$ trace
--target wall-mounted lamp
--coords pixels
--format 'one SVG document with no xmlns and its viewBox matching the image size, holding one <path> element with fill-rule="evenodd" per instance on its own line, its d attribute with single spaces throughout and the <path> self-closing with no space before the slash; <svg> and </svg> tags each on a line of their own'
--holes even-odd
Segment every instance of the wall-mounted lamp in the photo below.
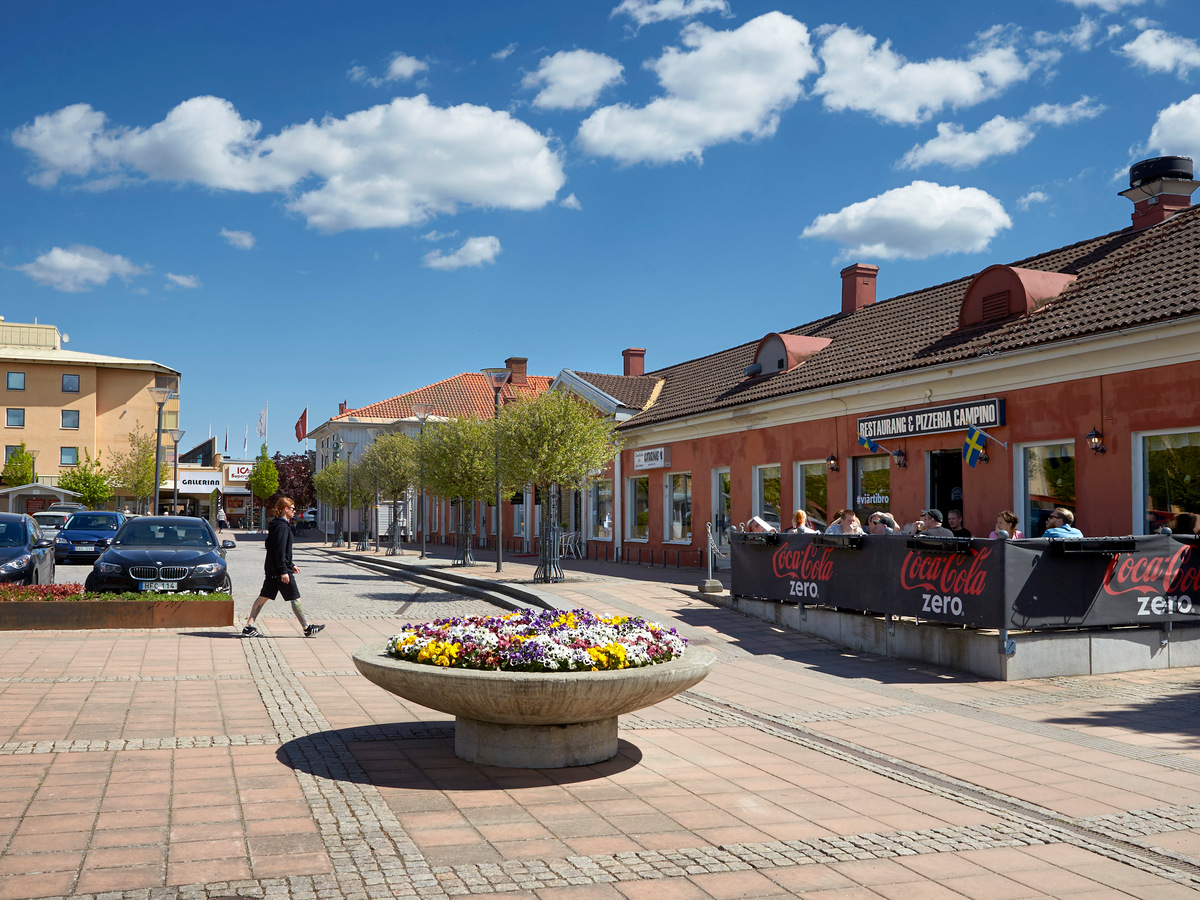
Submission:
<svg viewBox="0 0 1200 900">
<path fill-rule="evenodd" d="M 907 468 L 906 452 L 902 449 L 897 449 L 892 454 L 898 468 L 902 469 Z"/>
<path fill-rule="evenodd" d="M 1088 443 L 1093 453 L 1101 455 L 1106 454 L 1106 448 L 1102 442 L 1103 435 L 1094 426 L 1087 436 Z"/>
<path fill-rule="evenodd" d="M 990 458 L 986 452 L 987 451 L 983 451 L 978 458 L 978 461 L 985 464 L 990 462 Z"/>
<path fill-rule="evenodd" d="M 832 453 L 826 458 L 827 467 L 830 472 L 839 472 L 838 460 L 836 456 Z"/>
</svg>

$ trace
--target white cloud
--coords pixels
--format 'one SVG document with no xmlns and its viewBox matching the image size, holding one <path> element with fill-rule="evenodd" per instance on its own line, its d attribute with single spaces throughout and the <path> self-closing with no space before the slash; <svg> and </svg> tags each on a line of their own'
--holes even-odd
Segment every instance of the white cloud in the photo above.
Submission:
<svg viewBox="0 0 1200 900">
<path fill-rule="evenodd" d="M 179 275 L 171 273 L 166 273 L 166 277 L 170 283 L 167 286 L 168 289 L 178 288 L 191 289 L 197 289 L 201 287 L 201 282 L 196 276 L 188 275 Z"/>
<path fill-rule="evenodd" d="M 574 193 L 570 193 L 567 197 L 562 200 L 559 205 L 565 208 L 576 210 L 582 210 L 582 205 Z"/>
<path fill-rule="evenodd" d="M 1191 68 L 1200 68 L 1200 44 L 1191 39 L 1171 34 L 1158 29 L 1149 29 L 1141 33 L 1133 40 L 1122 47 L 1121 52 L 1133 62 L 1152 72 L 1174 73 L 1181 78 L 1185 78 Z"/>
<path fill-rule="evenodd" d="M 467 266 L 478 267 L 493 263 L 496 257 L 501 251 L 500 241 L 494 236 L 468 238 L 458 250 L 445 255 L 439 250 L 432 251 L 424 256 L 422 264 L 426 267 L 447 271 L 451 271 Z"/>
<path fill-rule="evenodd" d="M 924 181 L 916 181 L 907 186 L 891 190 L 871 199 L 850 205 L 835 213 L 821 215 L 802 232 L 802 237 L 832 240 L 845 245 L 838 259 L 922 259 L 940 254 L 980 252 L 987 250 L 990 240 L 1000 231 L 1011 227 L 1012 222 L 999 201 L 981 189 L 942 185 Z"/>
<path fill-rule="evenodd" d="M 459 232 L 455 230 L 448 232 L 443 232 L 436 230 L 432 230 L 424 234 L 420 235 L 420 239 L 432 242 L 437 242 L 457 236 Z"/>
<path fill-rule="evenodd" d="M 428 63 L 398 52 L 391 57 L 388 67 L 387 73 L 381 77 L 371 76 L 369 70 L 361 65 L 351 66 L 346 75 L 353 81 L 367 84 L 374 87 L 380 87 L 395 81 L 410 80 L 419 72 L 429 69 Z"/>
<path fill-rule="evenodd" d="M 498 61 L 501 61 L 509 57 L 517 49 L 518 45 L 515 41 L 500 50 L 491 54 L 491 58 Z"/>
<path fill-rule="evenodd" d="M 711 12 L 729 13 L 728 0 L 622 0 L 621 4 L 612 10 L 611 17 L 623 14 L 630 16 L 640 26 L 675 19 L 684 19 Z"/>
<path fill-rule="evenodd" d="M 1148 143 L 1150 151 L 1163 155 L 1179 155 L 1190 156 L 1194 159 L 1200 158 L 1200 93 L 1192 96 L 1160 111 L 1152 128 Z"/>
<path fill-rule="evenodd" d="M 1060 32 L 1053 33 L 1042 31 L 1035 32 L 1033 36 L 1035 43 L 1044 44 L 1062 43 L 1071 46 L 1080 51 L 1086 51 L 1091 49 L 1100 30 L 1100 22 L 1084 14 L 1077 25 L 1070 29 Z"/>
<path fill-rule="evenodd" d="M 775 133 L 781 112 L 791 107 L 802 94 L 801 80 L 816 70 L 806 26 L 779 12 L 769 12 L 731 31 L 716 31 L 696 23 L 683 29 L 682 41 L 689 51 L 671 47 L 658 59 L 645 65 L 656 73 L 666 95 L 638 109 L 624 104 L 597 109 L 580 127 L 579 142 L 591 154 L 611 157 L 623 163 L 650 162 L 662 163 L 701 158 L 704 148 L 746 137 L 757 140 Z"/>
<path fill-rule="evenodd" d="M 310 226 L 324 231 L 416 225 L 436 215 L 455 213 L 460 206 L 533 210 L 552 202 L 565 181 L 562 161 L 545 136 L 504 112 L 469 104 L 445 108 L 431 105 L 423 94 L 346 115 L 286 127 L 278 134 L 259 139 L 260 123 L 243 119 L 228 101 L 214 97 L 195 97 L 176 106 L 163 121 L 145 129 L 108 127 L 105 115 L 82 103 L 40 117 L 15 131 L 13 142 L 32 153 L 40 167 L 30 180 L 47 187 L 66 175 L 81 179 L 108 179 L 133 172 L 154 180 L 196 183 L 211 188 L 249 192 L 282 192 L 288 209 L 305 216 Z"/>
<path fill-rule="evenodd" d="M 233 230 L 222 228 L 219 233 L 229 244 L 239 249 L 246 250 L 252 249 L 255 246 L 256 240 L 253 234 L 248 231 Z"/>
<path fill-rule="evenodd" d="M 1049 200 L 1049 196 L 1045 193 L 1039 190 L 1035 190 L 1029 192 L 1018 200 L 1018 206 L 1022 211 L 1027 210 L 1035 204 L 1045 203 Z"/>
<path fill-rule="evenodd" d="M 583 109 L 594 105 L 601 91 L 610 86 L 621 82 L 623 67 L 618 61 L 606 55 L 584 50 L 559 52 L 541 59 L 538 70 L 528 73 L 521 84 L 528 89 L 542 88 L 532 101 L 533 106 L 546 109 Z"/>
<path fill-rule="evenodd" d="M 1146 0 L 1063 0 L 1066 2 L 1078 8 L 1083 9 L 1094 7 L 1099 9 L 1104 12 L 1117 12 L 1127 6 L 1135 6 L 1140 5 Z"/>
<path fill-rule="evenodd" d="M 30 263 L 13 267 L 23 272 L 35 281 L 63 292 L 82 292 L 104 284 L 114 275 L 126 279 L 143 273 L 148 269 L 135 265 L 123 256 L 108 254 L 94 247 L 83 245 L 73 245 L 65 249 L 56 246 Z"/>
<path fill-rule="evenodd" d="M 814 85 L 813 94 L 822 96 L 825 108 L 836 111 L 849 109 L 868 112 L 888 121 L 905 124 L 924 122 L 944 107 L 969 107 L 997 96 L 1013 84 L 1027 79 L 1038 66 L 1037 61 L 1023 62 L 1013 46 L 997 42 L 1005 36 L 999 32 L 989 35 L 983 46 L 970 58 L 953 60 L 938 58 L 922 62 L 910 62 L 892 50 L 890 40 L 878 47 L 876 38 L 845 26 L 821 30 L 826 37 L 818 53 L 826 69 Z"/>
</svg>

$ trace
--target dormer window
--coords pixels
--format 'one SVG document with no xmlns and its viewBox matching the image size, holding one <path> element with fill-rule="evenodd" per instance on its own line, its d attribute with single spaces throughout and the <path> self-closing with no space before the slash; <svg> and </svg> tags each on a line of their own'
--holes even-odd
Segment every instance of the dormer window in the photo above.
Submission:
<svg viewBox="0 0 1200 900">
<path fill-rule="evenodd" d="M 769 333 L 760 341 L 756 350 L 754 362 L 744 370 L 746 377 L 755 377 L 759 375 L 768 375 L 790 370 L 796 367 L 831 343 L 830 339 L 810 336 L 773 333 Z"/>
<path fill-rule="evenodd" d="M 1020 268 L 995 264 L 977 274 L 968 287 L 960 309 L 959 328 L 1002 320 L 1031 312 L 1060 296 L 1076 279 L 1075 275 Z"/>
</svg>

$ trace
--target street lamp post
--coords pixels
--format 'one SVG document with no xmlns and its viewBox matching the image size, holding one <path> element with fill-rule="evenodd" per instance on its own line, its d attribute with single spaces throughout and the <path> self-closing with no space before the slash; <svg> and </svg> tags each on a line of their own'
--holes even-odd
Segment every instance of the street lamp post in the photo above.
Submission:
<svg viewBox="0 0 1200 900">
<path fill-rule="evenodd" d="M 173 462 L 173 470 L 174 490 L 172 512 L 173 516 L 178 514 L 178 445 L 185 432 L 181 429 L 176 428 L 167 430 L 166 434 L 172 439 L 174 447 Z"/>
<path fill-rule="evenodd" d="M 159 506 L 159 490 L 161 478 L 161 447 L 162 439 L 163 407 L 174 395 L 174 391 L 168 387 L 153 386 L 147 389 L 157 406 L 157 416 L 155 462 L 155 468 L 152 515 L 157 515 Z"/>
<path fill-rule="evenodd" d="M 418 499 L 418 525 L 421 536 L 421 548 L 420 559 L 426 559 L 425 487 L 424 480 L 425 472 L 423 454 L 424 445 L 425 423 L 432 413 L 434 408 L 432 404 L 420 403 L 412 406 L 413 412 L 420 424 L 420 445 L 422 455 L 420 477 L 420 491 Z"/>
<path fill-rule="evenodd" d="M 352 522 L 352 462 L 351 455 L 358 442 L 342 441 L 342 447 L 345 451 L 345 458 L 347 466 L 347 507 L 346 530 L 346 551 L 350 550 Z"/>
<path fill-rule="evenodd" d="M 31 484 L 37 484 L 36 465 L 36 460 L 39 453 L 40 453 L 40 449 L 32 449 L 27 451 L 31 458 Z"/>
<path fill-rule="evenodd" d="M 502 525 L 501 502 L 500 439 L 498 423 L 500 412 L 500 395 L 503 388 L 508 382 L 511 377 L 511 370 L 507 368 L 487 368 L 480 371 L 488 377 L 494 392 L 495 458 L 495 478 L 496 500 L 495 508 L 496 520 L 496 572 L 502 572 Z"/>
</svg>

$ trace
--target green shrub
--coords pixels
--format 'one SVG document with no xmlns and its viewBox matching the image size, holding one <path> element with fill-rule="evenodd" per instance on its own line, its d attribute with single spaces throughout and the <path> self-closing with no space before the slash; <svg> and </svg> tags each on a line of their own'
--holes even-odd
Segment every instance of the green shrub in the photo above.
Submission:
<svg viewBox="0 0 1200 900">
<path fill-rule="evenodd" d="M 206 594 L 190 593 L 167 594 L 146 592 L 106 593 L 84 592 L 82 584 L 74 583 L 43 585 L 24 585 L 8 583 L 0 585 L 0 602 L 31 601 L 74 601 L 85 600 L 118 601 L 166 599 L 185 601 L 214 601 L 231 599 L 231 595 L 224 593 L 210 593 Z"/>
</svg>

